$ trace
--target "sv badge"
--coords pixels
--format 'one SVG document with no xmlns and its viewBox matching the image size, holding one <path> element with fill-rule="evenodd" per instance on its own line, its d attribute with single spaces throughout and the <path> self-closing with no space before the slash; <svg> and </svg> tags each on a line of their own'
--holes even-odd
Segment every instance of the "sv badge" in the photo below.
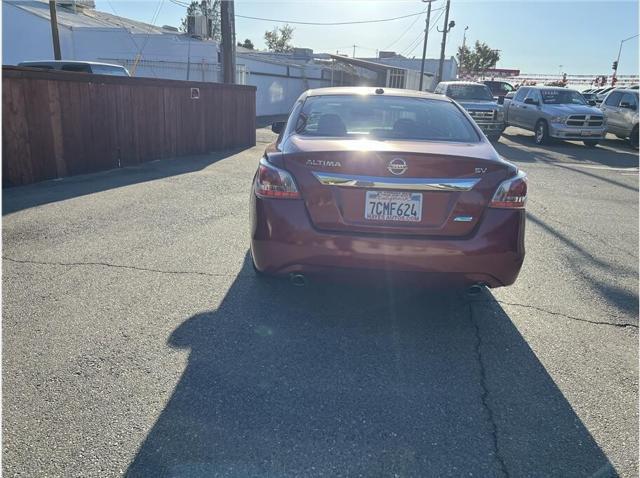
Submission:
<svg viewBox="0 0 640 478">
<path fill-rule="evenodd" d="M 483 174 L 487 172 L 488 168 L 484 168 L 479 167 L 475 168 L 475 173 L 478 174 Z"/>
</svg>

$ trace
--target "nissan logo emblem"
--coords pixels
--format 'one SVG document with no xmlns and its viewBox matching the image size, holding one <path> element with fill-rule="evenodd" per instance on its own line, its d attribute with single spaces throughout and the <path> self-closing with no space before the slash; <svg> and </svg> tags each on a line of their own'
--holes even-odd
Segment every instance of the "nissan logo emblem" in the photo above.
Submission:
<svg viewBox="0 0 640 478">
<path fill-rule="evenodd" d="M 389 172 L 395 175 L 401 175 L 405 173 L 408 168 L 405 160 L 401 158 L 393 158 L 389 163 L 387 168 Z"/>
</svg>

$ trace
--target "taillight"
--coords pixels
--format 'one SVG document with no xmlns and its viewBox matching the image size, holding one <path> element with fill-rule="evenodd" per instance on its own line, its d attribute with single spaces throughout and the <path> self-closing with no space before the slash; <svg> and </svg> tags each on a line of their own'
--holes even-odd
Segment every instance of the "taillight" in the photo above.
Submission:
<svg viewBox="0 0 640 478">
<path fill-rule="evenodd" d="M 516 176 L 502 182 L 498 187 L 488 207 L 499 208 L 524 208 L 526 203 L 527 195 L 527 178 L 525 173 L 520 170 Z"/>
<path fill-rule="evenodd" d="M 301 197 L 294 180 L 290 173 L 286 171 L 276 167 L 268 162 L 264 157 L 260 161 L 255 183 L 255 192 L 259 197 L 289 199 L 298 199 Z"/>
</svg>

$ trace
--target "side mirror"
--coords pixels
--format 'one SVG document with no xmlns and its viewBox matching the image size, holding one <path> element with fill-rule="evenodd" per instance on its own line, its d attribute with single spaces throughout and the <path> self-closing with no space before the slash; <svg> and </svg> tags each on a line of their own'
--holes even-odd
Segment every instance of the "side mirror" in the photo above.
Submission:
<svg viewBox="0 0 640 478">
<path fill-rule="evenodd" d="M 524 103 L 524 104 L 537 105 L 539 104 L 537 100 L 535 100 L 532 98 L 525 98 Z"/>
<path fill-rule="evenodd" d="M 277 121 L 279 122 L 275 122 L 271 125 L 271 129 L 273 133 L 279 134 L 283 131 L 286 124 L 286 122 L 282 121 Z"/>
<path fill-rule="evenodd" d="M 619 108 L 624 108 L 632 110 L 636 110 L 636 105 L 634 105 L 628 102 L 621 102 L 619 106 L 621 107 Z"/>
<path fill-rule="evenodd" d="M 496 98 L 499 105 L 503 105 L 504 103 L 505 98 L 504 96 L 500 96 Z"/>
</svg>

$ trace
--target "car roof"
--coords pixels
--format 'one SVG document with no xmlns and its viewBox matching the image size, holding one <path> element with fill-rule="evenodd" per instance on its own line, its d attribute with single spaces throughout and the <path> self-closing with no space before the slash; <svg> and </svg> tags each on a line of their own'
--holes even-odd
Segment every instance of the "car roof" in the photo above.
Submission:
<svg viewBox="0 0 640 478">
<path fill-rule="evenodd" d="M 122 65 L 90 61 L 63 60 L 43 60 L 41 61 L 28 61 L 20 62 L 17 66 L 40 65 L 63 65 L 67 64 L 88 65 L 93 65 L 106 66 L 111 67 L 124 68 Z"/>
<path fill-rule="evenodd" d="M 524 88 L 524 87 L 532 89 L 543 90 L 541 89 L 550 90 L 573 91 L 578 92 L 578 91 L 572 88 L 561 87 L 555 86 L 546 86 L 542 85 L 528 86 L 524 85 L 520 88 Z"/>
<path fill-rule="evenodd" d="M 449 85 L 453 84 L 458 85 L 478 85 L 487 86 L 483 83 L 472 81 L 443 81 L 438 84 Z"/>
<path fill-rule="evenodd" d="M 638 94 L 640 92 L 636 89 L 626 88 L 616 88 L 612 90 L 609 93 L 617 92 L 628 93 Z"/>
<path fill-rule="evenodd" d="M 355 95 L 409 97 L 410 98 L 425 98 L 443 101 L 452 101 L 444 96 L 431 93 L 414 90 L 379 87 L 327 87 L 308 90 L 301 95 L 300 99 L 316 96 L 339 95 Z M 375 93 L 380 89 L 384 90 L 382 94 Z"/>
</svg>

